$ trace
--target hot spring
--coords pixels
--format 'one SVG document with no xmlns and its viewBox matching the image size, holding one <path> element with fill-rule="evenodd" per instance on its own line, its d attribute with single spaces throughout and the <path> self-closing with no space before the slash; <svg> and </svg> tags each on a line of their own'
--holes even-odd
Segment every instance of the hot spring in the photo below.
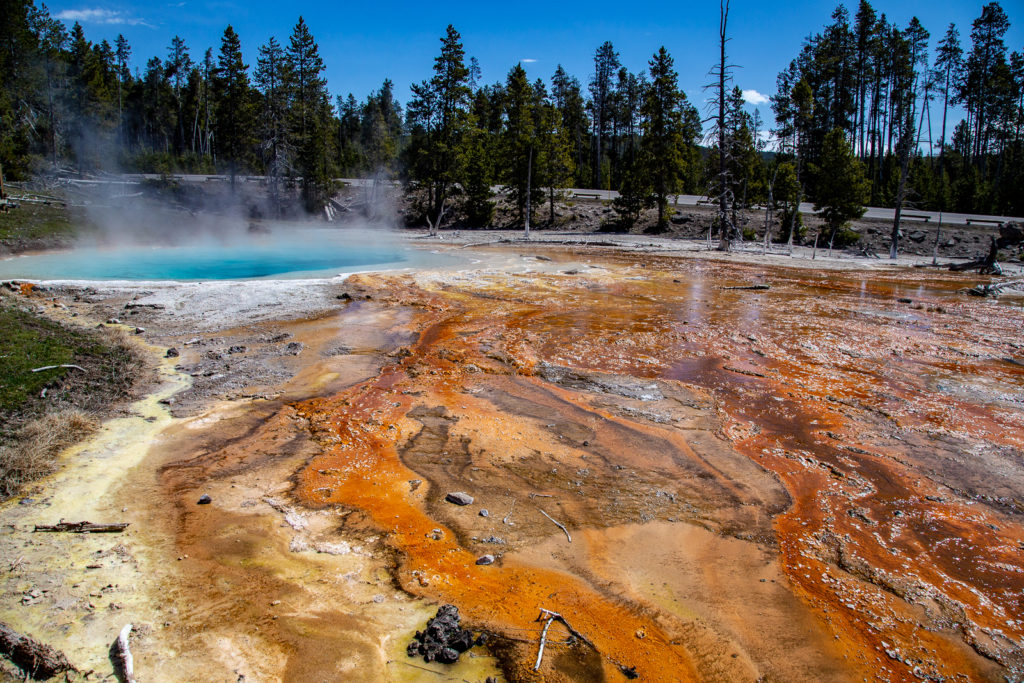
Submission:
<svg viewBox="0 0 1024 683">
<path fill-rule="evenodd" d="M 452 262 L 451 257 L 405 245 L 392 237 L 338 229 L 312 228 L 288 228 L 264 234 L 241 234 L 234 237 L 206 238 L 182 245 L 81 246 L 70 250 L 12 257 L 0 261 L 0 279 L 20 278 L 44 280 L 168 280 L 173 281 L 238 280 L 272 278 L 326 277 L 363 270 L 380 270 L 437 266 Z"/>
</svg>

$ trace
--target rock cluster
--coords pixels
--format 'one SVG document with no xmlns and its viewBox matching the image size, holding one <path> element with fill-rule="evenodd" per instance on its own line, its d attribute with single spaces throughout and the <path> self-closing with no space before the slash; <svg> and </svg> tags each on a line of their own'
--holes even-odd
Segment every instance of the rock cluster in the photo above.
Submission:
<svg viewBox="0 0 1024 683">
<path fill-rule="evenodd" d="M 458 608 L 450 603 L 440 606 L 435 617 L 429 620 L 425 631 L 417 631 L 412 642 L 408 644 L 407 652 L 410 657 L 423 656 L 425 662 L 435 661 L 448 664 L 456 662 L 461 654 L 475 645 L 484 644 L 484 635 L 475 638 L 470 631 L 461 628 Z"/>
</svg>

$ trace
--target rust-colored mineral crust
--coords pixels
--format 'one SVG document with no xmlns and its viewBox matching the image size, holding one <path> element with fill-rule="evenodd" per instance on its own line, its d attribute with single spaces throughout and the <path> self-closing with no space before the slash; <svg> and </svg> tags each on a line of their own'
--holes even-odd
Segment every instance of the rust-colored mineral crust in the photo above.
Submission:
<svg viewBox="0 0 1024 683">
<path fill-rule="evenodd" d="M 357 510 L 366 525 L 383 532 L 394 555 L 397 581 L 412 595 L 455 604 L 472 627 L 489 630 L 510 678 L 618 680 L 634 668 L 643 680 L 991 680 L 1022 675 L 1024 544 L 1021 448 L 1024 392 L 1020 308 L 958 296 L 963 280 L 944 275 L 799 271 L 648 256 L 604 254 L 582 272 L 434 274 L 354 277 L 349 281 L 388 305 L 414 307 L 417 341 L 398 350 L 378 375 L 339 394 L 295 402 L 322 452 L 298 472 L 297 497 L 308 506 Z M 561 614 L 591 642 L 568 645 L 559 625 L 537 675 L 531 672 L 539 638 L 541 607 Z M 443 499 L 456 490 L 473 496 L 473 504 L 459 507 Z M 755 291 L 727 287 L 764 282 L 772 289 Z M 485 553 L 496 558 L 494 565 L 475 563 Z"/>
</svg>

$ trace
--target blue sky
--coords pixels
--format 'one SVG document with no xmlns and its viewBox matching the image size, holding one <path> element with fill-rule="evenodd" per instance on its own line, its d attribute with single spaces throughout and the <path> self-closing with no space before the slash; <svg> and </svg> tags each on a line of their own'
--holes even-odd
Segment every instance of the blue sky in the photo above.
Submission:
<svg viewBox="0 0 1024 683">
<path fill-rule="evenodd" d="M 258 0 L 218 0 L 203 3 L 190 0 L 56 0 L 48 5 L 52 14 L 71 24 L 78 19 L 90 40 L 113 39 L 122 32 L 133 47 L 132 69 L 143 67 L 149 56 L 165 57 L 173 35 L 182 35 L 196 60 L 208 47 L 219 48 L 220 36 L 230 22 L 241 37 L 246 63 L 254 66 L 258 46 L 274 34 L 283 44 L 301 13 L 320 46 L 332 95 L 352 93 L 361 100 L 387 77 L 393 79 L 400 102 L 409 99 L 409 84 L 427 78 L 448 22 L 460 31 L 468 55 L 479 59 L 485 84 L 503 80 L 509 69 L 521 60 L 531 77 L 549 79 L 559 62 L 585 86 L 592 70 L 594 48 L 607 39 L 613 43 L 624 65 L 634 72 L 645 68 L 649 57 L 663 44 L 675 58 L 681 86 L 698 105 L 717 50 L 718 4 L 713 2 L 690 3 L 537 1 L 432 3 L 385 0 L 356 3 L 287 3 Z M 804 0 L 771 4 L 758 0 L 732 0 L 729 25 L 731 62 L 738 65 L 735 82 L 755 101 L 774 92 L 775 76 L 798 52 L 804 39 L 828 23 L 835 3 Z M 932 35 L 933 47 L 951 21 L 957 24 L 966 48 L 972 21 L 981 13 L 981 0 L 931 0 L 927 3 L 875 1 L 874 8 L 903 27 L 916 14 Z M 1003 0 L 1002 5 L 1012 24 L 1006 39 L 1010 50 L 1024 50 L 1024 4 L 1019 0 Z M 759 105 L 764 119 L 771 120 L 768 104 Z M 845 3 L 852 14 L 857 9 L 855 0 Z"/>
</svg>

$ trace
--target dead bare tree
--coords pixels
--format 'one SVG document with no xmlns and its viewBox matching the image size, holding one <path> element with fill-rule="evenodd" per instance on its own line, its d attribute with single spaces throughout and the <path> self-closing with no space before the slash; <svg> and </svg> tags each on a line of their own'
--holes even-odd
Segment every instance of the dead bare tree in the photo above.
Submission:
<svg viewBox="0 0 1024 683">
<path fill-rule="evenodd" d="M 726 63 L 727 24 L 729 7 L 729 0 L 720 0 L 720 17 L 719 36 L 720 58 L 718 64 L 708 73 L 717 77 L 717 83 L 710 84 L 704 89 L 713 88 L 717 91 L 714 102 L 717 107 L 717 115 L 713 117 L 714 123 L 712 134 L 717 138 L 719 162 L 717 196 L 720 237 L 718 249 L 722 251 L 729 251 L 734 227 L 731 221 L 731 204 L 734 199 L 732 195 L 729 174 L 730 148 L 728 123 L 726 119 L 727 99 L 727 84 L 732 81 L 731 72 L 732 65 Z"/>
<path fill-rule="evenodd" d="M 765 222 L 764 233 L 763 254 L 766 255 L 769 247 L 774 209 L 773 190 L 777 175 L 777 166 L 773 171 L 772 176 L 768 184 L 768 192 L 765 210 Z"/>
</svg>

